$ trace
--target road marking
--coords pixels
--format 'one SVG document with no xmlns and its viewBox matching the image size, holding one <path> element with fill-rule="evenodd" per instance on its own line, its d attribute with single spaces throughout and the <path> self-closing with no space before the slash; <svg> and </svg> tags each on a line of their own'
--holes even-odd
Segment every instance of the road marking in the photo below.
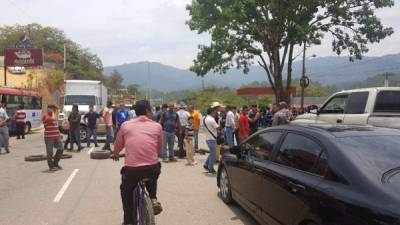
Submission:
<svg viewBox="0 0 400 225">
<path fill-rule="evenodd" d="M 91 154 L 91 153 L 94 149 L 94 147 L 91 147 L 88 152 L 87 154 Z"/>
<path fill-rule="evenodd" d="M 64 184 L 63 186 L 57 194 L 53 201 L 53 202 L 58 203 L 61 199 L 63 195 L 72 181 L 74 177 L 75 177 L 79 170 L 80 169 L 74 169 L 74 170 L 67 180 Z"/>
</svg>

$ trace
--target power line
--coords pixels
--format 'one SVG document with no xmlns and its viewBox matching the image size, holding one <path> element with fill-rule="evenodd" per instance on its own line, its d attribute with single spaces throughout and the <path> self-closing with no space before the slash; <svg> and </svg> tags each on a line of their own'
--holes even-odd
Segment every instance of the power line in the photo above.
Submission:
<svg viewBox="0 0 400 225">
<path fill-rule="evenodd" d="M 31 20 L 32 20 L 33 23 L 35 20 L 32 16 L 23 9 L 20 7 L 15 3 L 11 0 L 6 0 L 17 9 L 23 14 Z"/>
</svg>

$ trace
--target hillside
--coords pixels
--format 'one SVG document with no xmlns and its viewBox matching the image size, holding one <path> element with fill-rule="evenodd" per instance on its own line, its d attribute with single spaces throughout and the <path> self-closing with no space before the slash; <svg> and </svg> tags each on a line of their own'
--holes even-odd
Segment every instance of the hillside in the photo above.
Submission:
<svg viewBox="0 0 400 225">
<path fill-rule="evenodd" d="M 388 72 L 395 73 L 400 71 L 400 54 L 388 55 L 380 57 L 366 57 L 362 60 L 352 62 L 346 57 L 324 57 L 308 60 L 306 65 L 307 73 L 312 81 L 327 85 L 339 85 L 350 84 L 360 82 L 376 75 Z M 125 85 L 135 83 L 139 84 L 144 88 L 148 88 L 148 68 L 150 68 L 151 82 L 151 88 L 160 91 L 170 91 L 197 88 L 201 87 L 202 80 L 189 70 L 184 70 L 154 62 L 140 62 L 113 66 L 104 68 L 105 74 L 110 74 L 113 69 L 117 69 L 123 76 Z M 241 70 L 231 69 L 224 75 L 209 73 L 204 79 L 205 86 L 231 87 L 236 88 L 254 81 L 265 81 L 267 78 L 265 73 L 259 66 L 253 66 L 250 70 L 249 74 L 244 74 Z M 293 66 L 293 73 L 295 79 L 301 76 L 302 65 L 301 61 L 296 61 Z"/>
</svg>

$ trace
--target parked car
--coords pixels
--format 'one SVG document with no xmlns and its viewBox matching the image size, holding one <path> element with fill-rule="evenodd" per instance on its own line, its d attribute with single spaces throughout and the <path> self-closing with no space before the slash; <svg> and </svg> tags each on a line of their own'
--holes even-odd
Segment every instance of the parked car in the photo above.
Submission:
<svg viewBox="0 0 400 225">
<path fill-rule="evenodd" d="M 222 200 L 227 203 L 236 202 L 251 214 L 262 224 L 305 225 L 400 225 L 400 130 L 394 129 L 366 126 L 316 124 L 284 126 L 265 129 L 254 134 L 238 146 L 230 149 L 230 153 L 223 156 L 219 165 L 217 176 L 217 182 Z"/>
<path fill-rule="evenodd" d="M 378 88 L 372 88 L 348 90 L 338 92 L 329 97 L 320 110 L 314 110 L 313 112 L 298 116 L 291 124 L 312 123 L 338 123 L 345 124 L 368 125 L 383 127 L 400 128 L 400 87 L 380 87 Z"/>
</svg>

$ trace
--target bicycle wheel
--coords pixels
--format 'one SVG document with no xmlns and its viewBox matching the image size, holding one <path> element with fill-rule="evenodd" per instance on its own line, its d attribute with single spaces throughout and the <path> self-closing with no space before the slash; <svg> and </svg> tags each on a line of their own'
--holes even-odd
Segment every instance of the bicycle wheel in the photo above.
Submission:
<svg viewBox="0 0 400 225">
<path fill-rule="evenodd" d="M 141 202 L 140 206 L 141 210 L 141 215 L 143 219 L 143 224 L 140 225 L 155 225 L 155 218 L 153 209 L 153 205 L 151 200 L 147 193 L 143 193 L 141 198 Z"/>
</svg>

